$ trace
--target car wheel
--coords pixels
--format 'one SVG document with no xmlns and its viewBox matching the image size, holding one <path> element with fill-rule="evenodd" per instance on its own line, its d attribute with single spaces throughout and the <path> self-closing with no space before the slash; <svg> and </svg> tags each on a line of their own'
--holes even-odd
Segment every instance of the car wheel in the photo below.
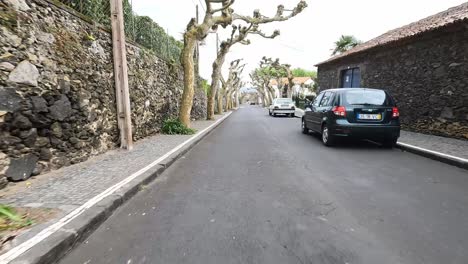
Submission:
<svg viewBox="0 0 468 264">
<path fill-rule="evenodd" d="M 390 139 L 386 139 L 382 141 L 382 146 L 385 148 L 391 149 L 392 148 L 396 145 L 398 138 L 392 138 Z"/>
<path fill-rule="evenodd" d="M 305 134 L 309 134 L 309 131 L 311 131 L 307 128 L 304 118 L 302 118 L 302 133 Z"/>
<path fill-rule="evenodd" d="M 272 116 L 272 114 L 270 110 L 269 111 L 269 115 Z"/>
<path fill-rule="evenodd" d="M 273 112 L 273 116 L 276 117 L 277 115 L 277 114 Z"/>
<path fill-rule="evenodd" d="M 294 117 L 295 115 L 296 114 L 292 113 L 291 112 L 290 117 Z"/>
<path fill-rule="evenodd" d="M 325 146 L 329 147 L 334 145 L 335 143 L 335 137 L 332 135 L 331 135 L 328 127 L 327 124 L 324 124 L 322 128 L 322 142 Z"/>
</svg>

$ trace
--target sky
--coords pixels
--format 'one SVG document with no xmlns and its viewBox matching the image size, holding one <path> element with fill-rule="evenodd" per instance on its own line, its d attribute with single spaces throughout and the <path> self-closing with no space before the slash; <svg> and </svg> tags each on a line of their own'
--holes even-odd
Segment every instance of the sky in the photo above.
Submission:
<svg viewBox="0 0 468 264">
<path fill-rule="evenodd" d="M 356 0 L 352 1 L 340 0 L 307 0 L 308 6 L 302 13 L 287 21 L 267 24 L 260 27 L 263 32 L 270 33 L 276 29 L 280 29 L 281 35 L 274 39 L 263 39 L 257 36 L 250 36 L 251 44 L 246 46 L 239 44 L 233 47 L 229 53 L 223 71 L 227 75 L 229 61 L 241 58 L 246 64 L 243 79 L 248 82 L 248 73 L 257 67 L 259 62 L 263 56 L 279 58 L 281 62 L 290 64 L 294 67 L 299 67 L 310 70 L 315 70 L 314 65 L 329 58 L 335 41 L 342 35 L 354 35 L 358 40 L 367 41 L 386 32 L 445 10 L 452 7 L 463 3 L 467 0 Z M 135 12 L 139 15 L 145 15 L 150 17 L 162 27 L 168 30 L 170 35 L 180 40 L 188 22 L 196 13 L 195 5 L 199 4 L 200 20 L 204 17 L 205 0 L 131 0 Z M 279 4 L 292 9 L 300 0 L 237 0 L 233 6 L 234 12 L 243 15 L 251 15 L 254 9 L 259 9 L 263 15 L 270 16 L 274 15 Z M 200 75 L 206 79 L 210 79 L 212 63 L 216 57 L 216 34 L 212 33 L 206 38 L 200 49 Z M 218 32 L 220 41 L 229 36 L 230 30 L 220 28 Z"/>
</svg>

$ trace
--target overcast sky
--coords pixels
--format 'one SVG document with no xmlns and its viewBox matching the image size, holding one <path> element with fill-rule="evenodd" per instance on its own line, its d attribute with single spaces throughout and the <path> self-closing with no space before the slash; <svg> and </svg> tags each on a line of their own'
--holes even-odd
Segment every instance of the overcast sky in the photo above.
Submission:
<svg viewBox="0 0 468 264">
<path fill-rule="evenodd" d="M 342 34 L 354 35 L 362 41 L 366 41 L 382 34 L 389 30 L 402 26 L 463 3 L 467 0 L 356 0 L 352 1 L 334 0 L 307 0 L 308 8 L 302 13 L 288 21 L 269 24 L 261 27 L 262 31 L 269 33 L 276 29 L 281 30 L 281 35 L 275 39 L 262 39 L 256 36 L 251 37 L 252 44 L 247 46 L 234 46 L 228 55 L 227 62 L 242 57 L 247 64 L 244 79 L 248 80 L 248 72 L 255 68 L 263 56 L 278 58 L 284 63 L 307 69 L 314 69 L 313 65 L 329 58 L 333 44 Z M 200 16 L 202 21 L 205 0 L 132 0 L 135 12 L 140 15 L 146 15 L 150 17 L 177 39 L 181 40 L 183 32 L 190 18 L 195 17 L 195 4 L 200 5 Z M 286 8 L 295 6 L 299 0 L 236 0 L 233 7 L 236 13 L 247 15 L 251 15 L 254 9 L 260 9 L 263 15 L 271 16 L 275 13 L 277 4 L 284 4 Z M 216 55 L 215 34 L 210 34 L 201 48 L 201 66 L 200 73 L 203 78 L 209 79 L 211 72 L 211 65 Z M 229 35 L 229 30 L 218 30 L 221 40 Z M 224 72 L 226 72 L 228 63 L 226 63 Z"/>
</svg>

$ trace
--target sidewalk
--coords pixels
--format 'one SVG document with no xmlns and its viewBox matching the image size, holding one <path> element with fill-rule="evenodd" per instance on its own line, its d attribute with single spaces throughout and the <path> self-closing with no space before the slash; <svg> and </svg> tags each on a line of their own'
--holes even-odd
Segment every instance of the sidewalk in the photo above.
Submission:
<svg viewBox="0 0 468 264">
<path fill-rule="evenodd" d="M 398 147 L 404 150 L 412 152 L 423 156 L 468 169 L 468 141 L 424 134 L 406 131 L 402 131 L 398 143 Z M 305 112 L 301 109 L 296 109 L 295 115 L 298 117 L 302 117 Z"/>
<path fill-rule="evenodd" d="M 199 132 L 195 135 L 156 135 L 136 142 L 132 151 L 116 149 L 92 158 L 85 162 L 63 168 L 29 180 L 30 181 L 13 184 L 0 192 L 0 203 L 20 207 L 49 208 L 60 212 L 47 223 L 38 225 L 26 231 L 14 239 L 11 244 L 4 248 L 0 254 L 4 254 L 8 250 L 19 245 L 55 223 L 62 221 L 63 217 L 67 217 L 85 204 L 106 192 L 111 187 L 127 179 L 130 175 L 141 174 L 143 178 L 148 178 L 148 172 L 155 175 L 170 164 L 175 158 L 166 154 L 191 139 L 190 143 L 185 145 L 194 144 L 230 114 L 216 115 L 216 121 L 194 121 L 191 126 Z M 121 189 L 117 193 L 122 201 L 128 193 L 122 193 Z M 134 185 L 134 187 L 142 188 L 129 181 L 123 186 Z M 3 261 L 6 254 L 0 257 L 0 263 L 8 263 Z M 136 193 L 137 188 L 131 190 Z M 177 152 L 170 153 L 174 156 Z M 182 152 L 184 148 L 189 149 L 184 145 Z M 165 160 L 160 161 L 161 157 Z"/>
<path fill-rule="evenodd" d="M 397 144 L 399 148 L 417 154 L 433 159 L 463 168 L 468 169 L 468 141 L 431 135 L 412 132 L 402 130 Z"/>
</svg>

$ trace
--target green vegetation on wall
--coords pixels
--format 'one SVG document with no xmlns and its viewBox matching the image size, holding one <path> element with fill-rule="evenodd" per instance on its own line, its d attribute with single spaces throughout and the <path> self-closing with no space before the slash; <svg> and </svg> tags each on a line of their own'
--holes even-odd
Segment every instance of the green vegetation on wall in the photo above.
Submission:
<svg viewBox="0 0 468 264">
<path fill-rule="evenodd" d="M 162 27 L 161 27 L 149 17 L 145 16 L 138 16 L 133 10 L 129 0 L 123 0 L 124 22 L 126 38 L 152 51 L 161 58 L 173 63 L 178 63 L 183 45 L 183 43 L 168 35 Z M 86 16 L 105 27 L 110 28 L 110 0 L 58 0 L 62 3 L 74 9 L 80 13 Z"/>
</svg>

